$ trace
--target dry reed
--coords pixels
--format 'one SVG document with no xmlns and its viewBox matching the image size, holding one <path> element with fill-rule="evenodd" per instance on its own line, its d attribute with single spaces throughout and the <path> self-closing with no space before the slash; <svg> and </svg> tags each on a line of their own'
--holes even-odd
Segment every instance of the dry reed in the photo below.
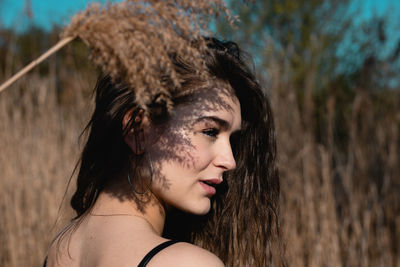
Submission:
<svg viewBox="0 0 400 267">
<path fill-rule="evenodd" d="M 348 106 L 349 111 L 339 109 L 343 106 L 334 90 L 327 98 L 322 111 L 327 118 L 319 127 L 323 128 L 322 141 L 317 139 L 315 135 L 316 116 L 317 112 L 313 95 L 315 80 L 315 72 L 311 69 L 305 74 L 307 82 L 304 91 L 304 98 L 297 98 L 297 88 L 284 80 L 286 68 L 272 57 L 268 65 L 272 82 L 270 91 L 277 127 L 279 162 L 279 168 L 281 176 L 281 211 L 282 227 L 285 239 L 288 261 L 291 266 L 393 266 L 400 266 L 400 137 L 400 100 L 398 91 L 390 91 L 386 94 L 374 93 L 358 89 Z M 346 134 L 340 135 L 339 130 Z"/>
<path fill-rule="evenodd" d="M 172 82 L 178 91 L 180 87 L 180 79 L 172 66 L 171 55 L 179 55 L 184 61 L 193 63 L 201 76 L 206 74 L 201 54 L 206 48 L 205 43 L 201 36 L 208 33 L 207 28 L 212 16 L 219 14 L 224 14 L 228 20 L 232 19 L 223 1 L 217 0 L 211 1 L 207 0 L 193 1 L 184 0 L 174 1 L 139 1 L 130 0 L 120 3 L 112 4 L 102 7 L 98 4 L 91 5 L 83 12 L 76 15 L 63 33 L 63 37 L 78 36 L 90 47 L 92 61 L 115 80 L 121 80 L 130 85 L 135 92 L 137 104 L 144 108 L 153 101 L 165 102 L 170 109 L 172 103 L 169 97 L 175 92 L 170 92 L 163 81 Z M 194 47 L 193 40 L 198 40 Z"/>
<path fill-rule="evenodd" d="M 76 56 L 61 57 L 57 55 L 41 66 L 48 70 L 43 77 L 39 68 L 26 76 L 10 90 L 2 92 L 0 99 L 0 145 L 1 149 L 0 158 L 0 212 L 0 238 L 1 242 L 0 257 L 0 266 L 41 266 L 51 238 L 72 215 L 72 211 L 67 207 L 68 201 L 64 203 L 61 214 L 58 212 L 66 187 L 67 183 L 77 159 L 79 151 L 78 137 L 88 118 L 90 112 L 89 89 L 95 81 L 96 75 L 95 70 L 86 68 L 82 70 L 85 60 L 80 56 L 78 64 Z M 0 78 L 5 76 L 3 72 L 10 73 L 22 66 L 20 55 L 12 53 L 12 49 L 19 46 L 13 42 L 9 42 L 10 47 L 7 51 L 8 60 L 0 74 Z M 57 65 L 62 57 L 62 64 Z M 55 224 L 58 217 L 59 224 Z"/>
<path fill-rule="evenodd" d="M 223 0 L 166 0 L 162 1 L 150 0 L 127 0 L 119 3 L 108 3 L 105 7 L 98 3 L 90 4 L 85 11 L 76 14 L 61 35 L 62 39 L 53 47 L 39 58 L 31 63 L 0 86 L 0 92 L 6 88 L 23 75 L 56 51 L 78 37 L 90 48 L 90 59 L 101 69 L 112 77 L 114 81 L 123 81 L 131 86 L 134 91 L 138 105 L 146 109 L 149 103 L 165 103 L 169 111 L 172 106 L 171 95 L 171 88 L 179 91 L 181 82 L 172 64 L 171 55 L 179 55 L 184 62 L 191 62 L 202 77 L 207 75 L 205 65 L 201 56 L 207 48 L 205 41 L 202 36 L 211 34 L 207 29 L 211 19 L 223 15 L 232 27 L 236 19 L 230 13 Z M 167 83 L 172 83 L 174 87 L 167 87 Z"/>
</svg>

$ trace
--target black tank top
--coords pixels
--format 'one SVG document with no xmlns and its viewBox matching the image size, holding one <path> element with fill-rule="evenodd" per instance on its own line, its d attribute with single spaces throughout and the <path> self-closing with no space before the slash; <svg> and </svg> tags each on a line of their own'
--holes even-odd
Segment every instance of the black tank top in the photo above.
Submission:
<svg viewBox="0 0 400 267">
<path fill-rule="evenodd" d="M 154 248 L 149 252 L 148 252 L 139 264 L 138 267 L 146 267 L 149 261 L 159 252 L 169 246 L 178 242 L 180 241 L 169 240 L 160 244 Z M 47 255 L 46 257 L 43 266 L 44 267 L 46 267 L 47 259 Z"/>
<path fill-rule="evenodd" d="M 180 241 L 169 240 L 160 244 L 154 248 L 149 252 L 148 252 L 139 264 L 138 267 L 145 267 L 152 258 L 159 252 L 169 246 L 178 242 Z"/>
</svg>

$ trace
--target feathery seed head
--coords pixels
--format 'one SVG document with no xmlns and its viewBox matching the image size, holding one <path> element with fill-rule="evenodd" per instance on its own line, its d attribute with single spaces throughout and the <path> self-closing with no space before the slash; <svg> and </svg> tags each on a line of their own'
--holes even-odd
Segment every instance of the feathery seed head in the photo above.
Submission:
<svg viewBox="0 0 400 267">
<path fill-rule="evenodd" d="M 212 17 L 223 14 L 232 26 L 234 21 L 223 0 L 166 0 L 162 1 L 150 0 L 146 1 L 128 0 L 120 3 L 109 3 L 104 6 L 97 4 L 90 4 L 86 10 L 75 15 L 70 24 L 62 33 L 62 37 L 77 36 L 83 40 L 90 50 L 90 57 L 94 64 L 101 67 L 102 71 L 109 74 L 114 81 L 121 81 L 128 84 L 134 91 L 137 104 L 145 109 L 155 101 L 162 101 L 169 112 L 172 107 L 171 96 L 179 92 L 182 81 L 177 73 L 171 60 L 171 55 L 179 55 L 180 60 L 184 62 L 190 62 L 197 71 L 199 76 L 205 79 L 207 75 L 202 56 L 208 48 L 201 36 L 210 35 L 207 27 Z"/>
</svg>

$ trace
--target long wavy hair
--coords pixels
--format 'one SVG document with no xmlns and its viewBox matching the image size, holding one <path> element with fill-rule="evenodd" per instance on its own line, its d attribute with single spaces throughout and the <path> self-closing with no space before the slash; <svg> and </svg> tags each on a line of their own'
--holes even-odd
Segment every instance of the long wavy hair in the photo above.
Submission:
<svg viewBox="0 0 400 267">
<path fill-rule="evenodd" d="M 277 261 L 285 265 L 281 252 L 279 228 L 279 177 L 276 165 L 276 143 L 273 119 L 269 102 L 254 74 L 246 64 L 243 53 L 235 42 L 223 42 L 213 38 L 206 38 L 208 49 L 203 56 L 210 75 L 230 85 L 241 103 L 242 127 L 239 135 L 230 139 L 237 168 L 224 174 L 224 181 L 216 196 L 212 197 L 212 208 L 208 215 L 202 216 L 189 215 L 178 211 L 168 214 L 164 231 L 165 237 L 192 242 L 216 254 L 228 266 L 266 266 L 276 262 L 276 256 L 281 259 Z M 132 152 L 123 140 L 128 130 L 135 125 L 131 122 L 123 130 L 121 125 L 125 114 L 130 110 L 138 110 L 132 89 L 122 83 L 112 81 L 108 75 L 100 77 L 95 89 L 96 99 L 95 111 L 85 130 L 89 132 L 87 142 L 81 155 L 76 192 L 72 195 L 71 206 L 76 212 L 75 222 L 81 221 L 91 209 L 100 193 L 113 181 L 109 178 L 123 176 L 132 166 Z M 183 89 L 188 89 L 201 80 L 196 70 L 187 62 L 180 61 L 178 55 L 171 55 L 174 67 L 181 77 Z M 146 108 L 152 123 L 163 123 L 170 118 L 161 96 Z M 138 162 L 144 156 L 134 156 Z M 141 176 L 135 176 L 137 183 Z M 172 94 L 172 100 L 178 99 Z"/>
</svg>

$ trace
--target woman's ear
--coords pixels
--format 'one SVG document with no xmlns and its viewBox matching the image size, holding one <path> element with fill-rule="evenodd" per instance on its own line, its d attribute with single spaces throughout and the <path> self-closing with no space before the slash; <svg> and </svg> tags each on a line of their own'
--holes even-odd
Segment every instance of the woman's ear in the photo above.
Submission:
<svg viewBox="0 0 400 267">
<path fill-rule="evenodd" d="M 144 145 L 145 141 L 144 134 L 144 128 L 148 126 L 148 120 L 145 114 L 144 110 L 139 108 L 140 110 L 134 109 L 129 110 L 124 116 L 122 123 L 122 127 L 123 131 L 128 128 L 128 130 L 125 135 L 124 138 L 125 143 L 129 146 L 132 151 L 137 155 L 144 153 Z"/>
</svg>

